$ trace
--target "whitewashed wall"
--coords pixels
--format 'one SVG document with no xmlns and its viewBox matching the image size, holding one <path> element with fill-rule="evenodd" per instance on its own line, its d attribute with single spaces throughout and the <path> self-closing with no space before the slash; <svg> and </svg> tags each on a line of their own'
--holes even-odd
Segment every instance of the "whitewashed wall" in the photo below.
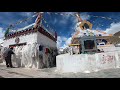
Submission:
<svg viewBox="0 0 120 90">
<path fill-rule="evenodd" d="M 40 44 L 42 44 L 46 46 L 55 47 L 56 47 L 56 42 L 50 39 L 44 35 L 38 32 L 36 33 L 32 33 L 27 35 L 19 36 L 20 40 L 19 44 L 20 43 L 25 43 L 26 41 L 28 45 L 29 44 L 36 42 Z M 6 47 L 10 46 L 8 45 L 16 44 L 15 41 L 16 38 L 9 38 L 11 39 L 4 40 L 3 46 Z"/>
<path fill-rule="evenodd" d="M 96 60 L 96 68 L 100 70 L 103 69 L 116 68 L 116 61 L 115 52 L 108 52 L 104 53 L 97 53 L 95 58 Z"/>
<path fill-rule="evenodd" d="M 38 43 L 43 45 L 48 46 L 55 48 L 56 46 L 56 42 L 52 40 L 46 36 L 45 36 L 42 34 L 38 32 L 37 35 L 37 41 Z"/>
<path fill-rule="evenodd" d="M 37 33 L 30 33 L 32 34 L 22 35 L 24 36 L 19 36 L 20 42 L 18 43 L 23 43 L 27 42 L 27 44 L 28 44 L 32 43 L 37 42 Z M 8 47 L 10 45 L 16 44 L 15 41 L 16 38 L 9 38 L 11 39 L 4 40 L 3 46 L 6 47 Z"/>
<path fill-rule="evenodd" d="M 96 64 L 95 55 L 90 55 L 84 54 L 76 55 L 62 54 L 64 55 L 60 55 L 56 57 L 57 62 L 56 65 L 57 63 L 56 67 L 57 65 L 57 70 L 60 72 L 85 72 L 89 71 L 89 72 L 97 70 L 96 69 Z"/>
<path fill-rule="evenodd" d="M 112 46 L 114 47 L 99 47 L 97 48 L 101 50 L 101 48 L 102 50 L 103 48 L 104 52 L 109 52 L 120 51 L 120 47 L 116 47 Z"/>
<path fill-rule="evenodd" d="M 65 54 L 59 55 L 56 57 L 57 71 L 61 72 L 65 72 L 63 73 L 68 72 L 92 72 L 101 70 L 105 69 L 116 68 L 120 68 L 120 51 L 118 52 L 111 52 L 101 53 L 91 54 L 93 55 L 87 54 L 73 55 Z"/>
</svg>

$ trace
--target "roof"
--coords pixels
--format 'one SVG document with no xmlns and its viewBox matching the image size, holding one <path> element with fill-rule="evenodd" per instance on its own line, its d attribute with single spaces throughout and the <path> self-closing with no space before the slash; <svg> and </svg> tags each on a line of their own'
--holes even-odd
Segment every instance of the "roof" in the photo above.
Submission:
<svg viewBox="0 0 120 90">
<path fill-rule="evenodd" d="M 30 33 L 34 33 L 38 31 L 42 34 L 46 36 L 54 41 L 56 41 L 56 38 L 47 31 L 42 27 L 37 28 L 39 29 L 32 28 L 32 26 L 33 24 L 29 25 L 28 27 L 26 26 L 27 29 L 23 28 L 25 30 L 22 30 L 22 29 L 18 31 L 11 34 L 9 34 L 5 37 L 5 41 L 7 39 L 18 37 L 16 36 L 26 35 Z"/>
<path fill-rule="evenodd" d="M 24 27 L 25 28 L 20 28 L 16 30 L 11 30 L 10 29 L 9 34 L 12 34 L 16 32 L 22 31 L 28 29 L 33 28 L 33 27 L 35 23 L 33 23 L 29 25 Z"/>
<path fill-rule="evenodd" d="M 16 31 L 21 31 L 27 29 L 34 28 L 32 27 L 36 24 L 34 23 L 33 23 L 29 25 L 24 27 L 25 28 L 21 28 Z"/>
<path fill-rule="evenodd" d="M 113 35 L 116 36 L 120 36 L 120 30 L 119 32 L 117 32 Z"/>
</svg>

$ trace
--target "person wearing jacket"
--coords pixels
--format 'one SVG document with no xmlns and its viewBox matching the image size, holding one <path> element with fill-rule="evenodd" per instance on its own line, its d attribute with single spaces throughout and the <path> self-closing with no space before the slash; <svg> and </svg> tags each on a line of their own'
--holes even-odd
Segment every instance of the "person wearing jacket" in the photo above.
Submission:
<svg viewBox="0 0 120 90">
<path fill-rule="evenodd" d="M 14 68 L 12 64 L 11 58 L 12 54 L 16 54 L 13 52 L 13 47 L 10 48 L 9 48 L 4 52 L 4 56 L 6 63 L 6 67 L 9 67 Z"/>
</svg>

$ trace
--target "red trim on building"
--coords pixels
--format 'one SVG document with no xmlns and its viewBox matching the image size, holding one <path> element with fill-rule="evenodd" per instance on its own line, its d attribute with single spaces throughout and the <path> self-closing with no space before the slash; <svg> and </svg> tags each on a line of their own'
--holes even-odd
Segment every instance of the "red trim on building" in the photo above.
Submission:
<svg viewBox="0 0 120 90">
<path fill-rule="evenodd" d="M 37 32 L 38 31 L 49 38 L 56 42 L 57 40 L 57 39 L 45 30 L 41 27 L 40 27 L 36 30 L 33 28 L 21 31 L 16 32 L 12 34 L 7 35 L 5 38 L 5 40 L 19 36 L 24 35 L 28 35 L 26 34 Z"/>
</svg>

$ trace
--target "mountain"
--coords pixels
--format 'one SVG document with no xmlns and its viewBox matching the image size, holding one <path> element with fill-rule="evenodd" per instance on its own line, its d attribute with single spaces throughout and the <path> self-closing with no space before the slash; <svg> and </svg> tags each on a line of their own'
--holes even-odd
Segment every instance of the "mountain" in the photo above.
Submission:
<svg viewBox="0 0 120 90">
<path fill-rule="evenodd" d="M 117 32 L 113 35 L 116 36 L 120 36 L 120 30 L 119 32 Z"/>
</svg>

